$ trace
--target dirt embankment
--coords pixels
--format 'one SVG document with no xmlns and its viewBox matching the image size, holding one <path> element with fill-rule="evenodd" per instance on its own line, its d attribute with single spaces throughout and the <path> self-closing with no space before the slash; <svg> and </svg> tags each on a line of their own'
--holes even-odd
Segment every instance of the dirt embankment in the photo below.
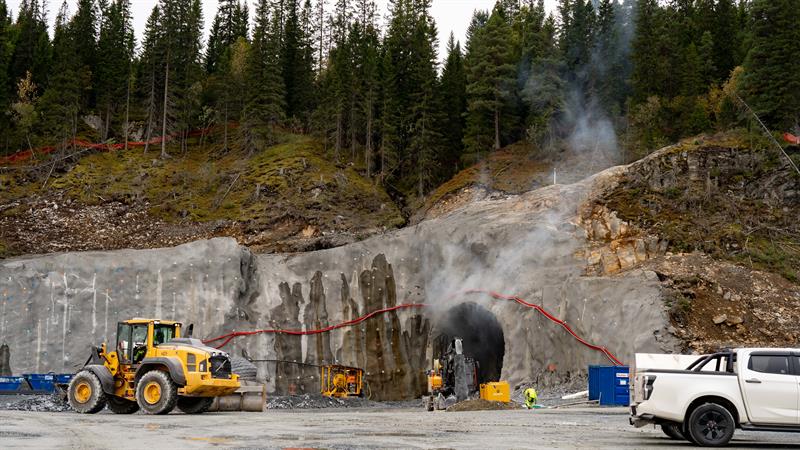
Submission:
<svg viewBox="0 0 800 450">
<path fill-rule="evenodd" d="M 645 263 L 645 267 L 656 272 L 669 293 L 667 298 L 676 335 L 685 342 L 687 349 L 705 352 L 738 346 L 796 346 L 800 333 L 800 286 L 776 274 L 752 269 L 725 261 L 716 260 L 702 253 L 670 255 Z"/>
</svg>

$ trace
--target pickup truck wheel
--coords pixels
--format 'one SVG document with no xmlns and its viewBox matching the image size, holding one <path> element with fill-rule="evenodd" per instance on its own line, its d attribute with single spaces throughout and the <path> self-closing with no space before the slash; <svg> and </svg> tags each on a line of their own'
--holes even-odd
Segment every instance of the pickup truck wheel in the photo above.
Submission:
<svg viewBox="0 0 800 450">
<path fill-rule="evenodd" d="M 677 440 L 686 440 L 685 436 L 681 430 L 681 424 L 672 422 L 661 424 L 661 429 L 670 439 Z"/>
<path fill-rule="evenodd" d="M 681 431 L 684 437 L 688 442 L 692 444 L 697 445 L 697 444 L 689 431 L 689 426 L 688 421 L 685 421 L 681 426 Z"/>
<path fill-rule="evenodd" d="M 704 446 L 724 446 L 732 439 L 735 429 L 735 422 L 730 412 L 724 407 L 718 404 L 712 403 L 706 403 L 695 409 L 691 414 L 688 421 L 688 430 L 692 439 L 697 445 Z"/>
</svg>

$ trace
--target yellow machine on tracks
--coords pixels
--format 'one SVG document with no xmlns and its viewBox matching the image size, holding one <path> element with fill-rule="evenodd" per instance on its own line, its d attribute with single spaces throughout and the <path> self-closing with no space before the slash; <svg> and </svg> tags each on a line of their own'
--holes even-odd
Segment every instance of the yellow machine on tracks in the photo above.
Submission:
<svg viewBox="0 0 800 450">
<path fill-rule="evenodd" d="M 152 319 L 133 319 L 118 323 L 115 351 L 108 351 L 105 344 L 96 348 L 82 370 L 73 377 L 68 388 L 68 399 L 72 408 L 79 413 L 97 413 L 107 405 L 112 412 L 119 414 L 132 414 L 140 409 L 149 414 L 167 414 L 176 406 L 185 413 L 196 414 L 208 411 L 216 397 L 232 394 L 240 388 L 238 376 L 232 373 L 230 358 L 227 353 L 204 345 L 200 340 L 181 336 L 181 323 Z"/>
</svg>

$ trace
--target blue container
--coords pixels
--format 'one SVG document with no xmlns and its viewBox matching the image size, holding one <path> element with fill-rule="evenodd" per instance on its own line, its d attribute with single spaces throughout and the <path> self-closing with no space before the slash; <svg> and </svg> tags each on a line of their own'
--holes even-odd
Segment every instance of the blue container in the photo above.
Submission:
<svg viewBox="0 0 800 450">
<path fill-rule="evenodd" d="M 56 377 L 56 384 L 68 384 L 71 380 L 73 376 L 73 374 L 57 374 Z"/>
<path fill-rule="evenodd" d="M 14 392 L 18 391 L 24 381 L 24 377 L 14 376 L 8 376 L 6 377 L 0 377 L 0 392 L 5 393 Z"/>
<path fill-rule="evenodd" d="M 588 369 L 589 373 L 588 381 L 589 399 L 591 401 L 595 401 L 600 399 L 599 373 L 602 366 L 596 365 L 590 365 Z"/>
<path fill-rule="evenodd" d="M 599 400 L 600 405 L 605 406 L 628 406 L 630 401 L 629 386 L 629 366 L 589 366 L 589 400 Z"/>
<path fill-rule="evenodd" d="M 55 388 L 55 381 L 56 375 L 51 373 L 46 374 L 23 374 L 23 376 L 27 381 L 33 391 L 40 392 L 54 392 Z"/>
</svg>

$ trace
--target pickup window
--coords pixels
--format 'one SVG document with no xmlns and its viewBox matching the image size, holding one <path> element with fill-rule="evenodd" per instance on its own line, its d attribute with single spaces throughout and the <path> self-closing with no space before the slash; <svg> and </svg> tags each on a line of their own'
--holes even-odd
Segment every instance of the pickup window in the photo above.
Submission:
<svg viewBox="0 0 800 450">
<path fill-rule="evenodd" d="M 789 355 L 752 355 L 748 364 L 748 369 L 757 372 L 774 374 L 791 375 Z"/>
</svg>

